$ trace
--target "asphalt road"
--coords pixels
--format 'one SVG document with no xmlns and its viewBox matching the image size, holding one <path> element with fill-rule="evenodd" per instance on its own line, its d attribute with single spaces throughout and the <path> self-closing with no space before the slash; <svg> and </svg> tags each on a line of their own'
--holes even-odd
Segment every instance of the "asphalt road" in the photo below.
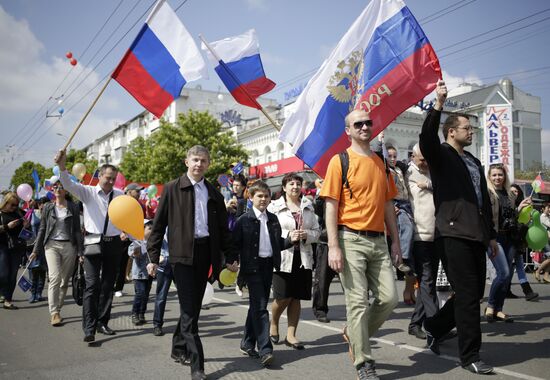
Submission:
<svg viewBox="0 0 550 380">
<path fill-rule="evenodd" d="M 0 310 L 0 379 L 190 379 L 190 369 L 170 359 L 171 334 L 174 330 L 179 313 L 175 293 L 171 292 L 167 307 L 165 327 L 166 335 L 159 337 L 152 336 L 152 301 L 146 316 L 148 323 L 137 328 L 131 324 L 130 315 L 132 300 L 131 294 L 115 299 L 110 327 L 117 331 L 117 335 L 108 337 L 98 334 L 96 342 L 90 346 L 82 341 L 81 308 L 74 304 L 70 295 L 62 312 L 65 322 L 62 327 L 50 327 L 47 302 L 28 304 L 25 295 L 18 289 L 15 296 L 19 311 Z M 205 367 L 209 379 L 355 379 L 355 372 L 347 353 L 347 345 L 342 341 L 341 330 L 345 322 L 345 310 L 342 292 L 339 283 L 333 283 L 329 300 L 331 324 L 318 323 L 313 317 L 310 302 L 304 302 L 298 336 L 307 345 L 305 350 L 297 351 L 280 344 L 275 346 L 275 363 L 270 369 L 264 369 L 255 360 L 244 356 L 238 351 L 248 305 L 247 298 L 238 298 L 232 287 L 216 291 L 210 308 L 201 313 L 200 329 L 207 360 Z M 534 290 L 540 293 L 539 302 L 526 302 L 523 298 L 506 301 L 505 310 L 516 318 L 513 324 L 482 322 L 483 339 L 482 358 L 497 369 L 490 379 L 550 379 L 550 284 L 532 284 Z M 377 370 L 382 379 L 467 379 L 480 377 L 463 370 L 457 363 L 457 339 L 443 343 L 439 357 L 424 348 L 425 342 L 407 334 L 407 325 L 413 308 L 401 302 L 373 340 L 373 353 L 377 362 Z M 286 319 L 282 318 L 279 332 L 284 336 L 286 329 Z M 522 294 L 519 285 L 514 284 L 512 289 L 517 295 Z M 126 284 L 124 291 L 133 293 L 133 284 Z M 402 290 L 404 282 L 398 282 L 398 288 Z"/>
</svg>

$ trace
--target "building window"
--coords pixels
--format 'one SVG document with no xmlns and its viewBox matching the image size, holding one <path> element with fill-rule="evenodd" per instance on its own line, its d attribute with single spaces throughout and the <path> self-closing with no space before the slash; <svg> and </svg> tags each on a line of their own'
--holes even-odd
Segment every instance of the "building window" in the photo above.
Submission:
<svg viewBox="0 0 550 380">
<path fill-rule="evenodd" d="M 516 138 L 520 138 L 520 128 L 518 127 L 513 127 L 513 136 L 514 140 Z"/>
<path fill-rule="evenodd" d="M 519 122 L 519 111 L 513 111 L 512 116 L 513 120 L 511 121 L 515 122 Z"/>
</svg>

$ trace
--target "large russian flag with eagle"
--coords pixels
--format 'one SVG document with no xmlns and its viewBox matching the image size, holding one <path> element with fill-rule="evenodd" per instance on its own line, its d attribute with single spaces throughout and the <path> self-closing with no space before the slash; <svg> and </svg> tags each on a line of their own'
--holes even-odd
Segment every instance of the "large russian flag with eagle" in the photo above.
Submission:
<svg viewBox="0 0 550 380">
<path fill-rule="evenodd" d="M 348 31 L 319 70 L 310 80 L 295 104 L 295 109 L 286 120 L 280 133 L 280 139 L 291 144 L 293 152 L 320 175 L 324 176 L 330 158 L 350 145 L 345 129 L 344 118 L 353 108 L 368 111 L 373 122 L 373 138 L 389 125 L 399 114 L 431 92 L 441 75 L 441 69 L 435 52 L 417 21 L 402 0 L 372 0 Z"/>
</svg>

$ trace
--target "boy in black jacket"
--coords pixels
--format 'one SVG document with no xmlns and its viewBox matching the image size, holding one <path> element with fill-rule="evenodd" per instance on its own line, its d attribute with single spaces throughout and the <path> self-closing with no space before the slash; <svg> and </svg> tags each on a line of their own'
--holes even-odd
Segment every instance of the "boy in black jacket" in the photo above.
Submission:
<svg viewBox="0 0 550 380">
<path fill-rule="evenodd" d="M 240 271 L 249 289 L 249 309 L 245 326 L 244 335 L 240 345 L 240 352 L 253 358 L 259 358 L 262 365 L 267 366 L 273 362 L 273 347 L 269 337 L 269 315 L 267 309 L 272 281 L 273 268 L 279 268 L 281 258 L 279 252 L 292 246 L 289 238 L 285 239 L 281 238 L 282 231 L 277 217 L 266 210 L 271 198 L 269 187 L 262 181 L 256 181 L 248 190 L 254 207 L 239 218 L 233 231 L 234 250 L 228 257 L 227 269 L 236 272 L 240 261 Z M 257 345 L 258 351 L 254 350 Z"/>
</svg>

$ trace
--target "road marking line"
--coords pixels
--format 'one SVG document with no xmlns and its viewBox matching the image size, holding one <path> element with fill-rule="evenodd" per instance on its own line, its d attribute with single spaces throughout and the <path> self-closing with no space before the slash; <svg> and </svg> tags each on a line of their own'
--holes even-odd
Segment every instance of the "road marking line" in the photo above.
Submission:
<svg viewBox="0 0 550 380">
<path fill-rule="evenodd" d="M 421 348 L 388 340 L 381 338 L 370 338 L 375 342 L 419 353 L 428 354 L 432 354 L 430 350 L 426 348 Z M 528 380 L 544 380 L 546 379 L 519 373 L 502 368 L 494 367 L 494 372 L 516 378 Z M 301 323 L 321 328 L 342 334 L 342 328 L 338 328 L 329 326 L 315 322 L 305 320 L 301 320 L 300 323 Z M 236 306 L 244 309 L 248 309 L 249 305 L 244 305 L 231 301 L 216 297 L 212 297 L 215 301 Z M 458 363 L 460 359 L 449 355 L 440 355 L 437 357 Z M 283 319 L 287 316 L 281 315 Z M 345 342 L 341 343 L 345 345 Z"/>
</svg>

